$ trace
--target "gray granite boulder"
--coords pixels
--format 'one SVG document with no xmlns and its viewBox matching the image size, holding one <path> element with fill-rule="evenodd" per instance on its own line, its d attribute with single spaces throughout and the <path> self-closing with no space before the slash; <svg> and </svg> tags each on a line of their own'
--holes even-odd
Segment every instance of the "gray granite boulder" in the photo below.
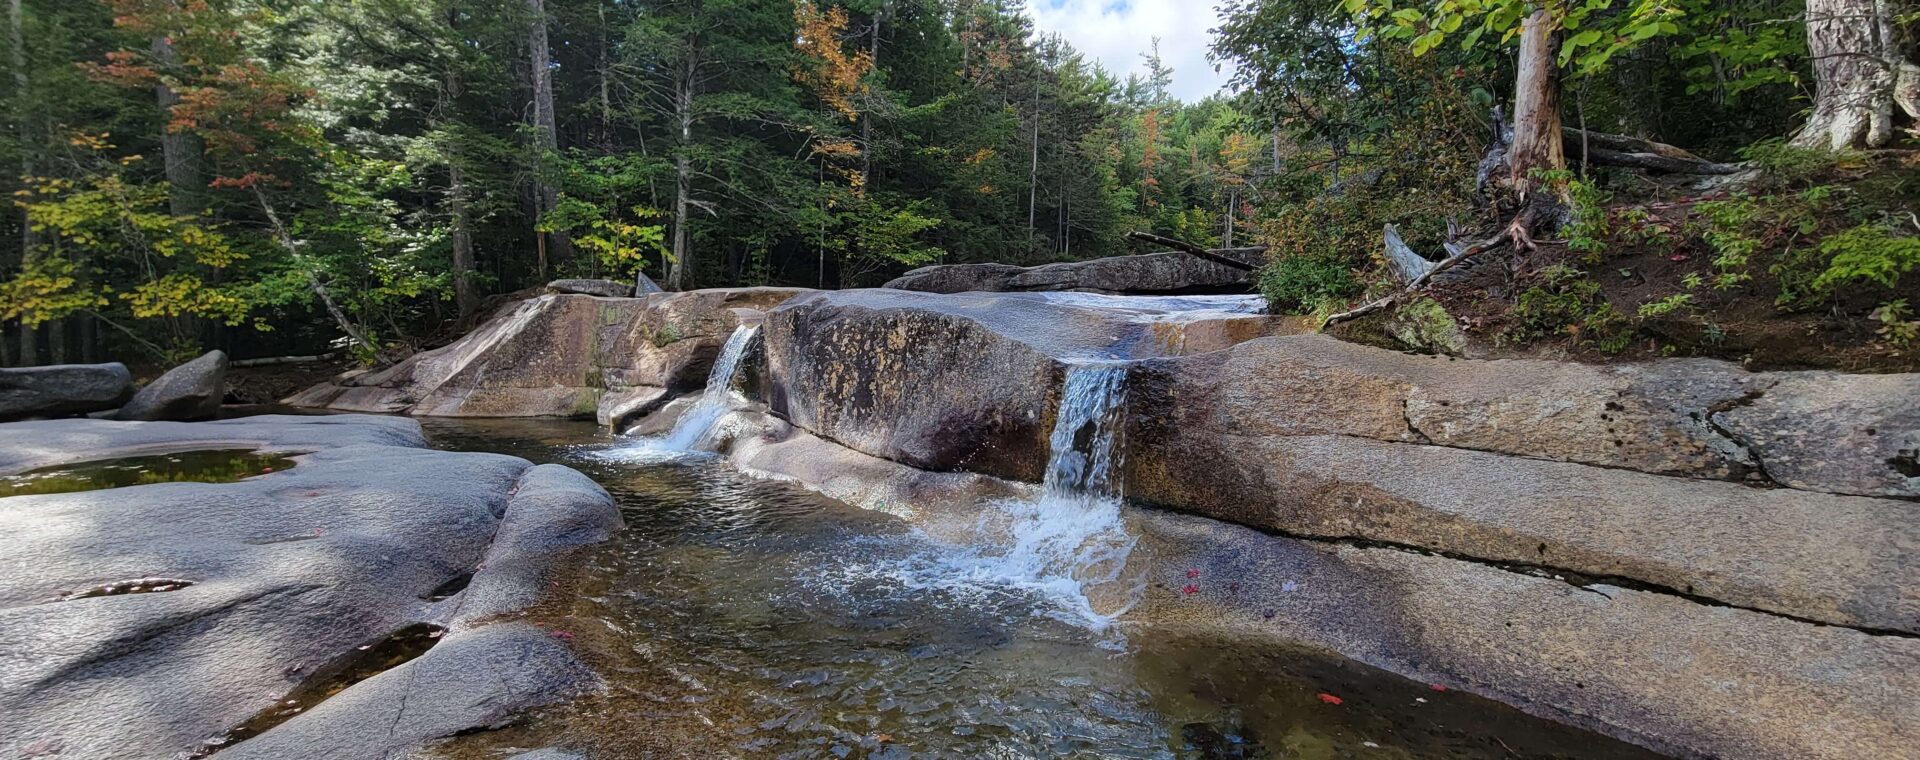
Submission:
<svg viewBox="0 0 1920 760">
<path fill-rule="evenodd" d="M 17 368 L 0 368 L 0 421 L 42 417 L 60 417 L 110 410 L 123 404 L 133 393 L 131 374 L 122 363 L 86 364 Z"/>
<path fill-rule="evenodd" d="M 562 279 L 549 282 L 546 287 L 547 292 L 557 294 L 575 294 L 602 297 L 630 297 L 634 295 L 634 287 L 630 284 L 604 279 Z"/>
<path fill-rule="evenodd" d="M 211 418 L 218 415 L 225 393 L 228 358 L 224 352 L 216 350 L 170 370 L 139 390 L 130 401 L 116 413 L 115 418 L 121 420 L 164 420 L 191 421 Z"/>
<path fill-rule="evenodd" d="M 1177 251 L 1024 267 L 991 263 L 929 266 L 913 270 L 885 284 L 886 288 L 937 293 L 1038 291 L 1077 291 L 1127 295 L 1226 293 L 1246 293 L 1252 288 L 1253 273 Z M 1225 256 L 1257 266 L 1266 261 L 1265 248 L 1235 248 L 1215 251 Z"/>
<path fill-rule="evenodd" d="M 172 757 L 227 745 L 228 731 L 260 714 L 342 658 L 398 632 L 425 624 L 447 632 L 419 657 L 350 687 L 256 736 L 223 749 L 222 757 L 381 758 L 438 737 L 495 724 L 515 711 L 597 689 L 597 681 L 557 640 L 527 625 L 489 623 L 491 617 L 535 602 L 558 553 L 604 538 L 621 523 L 606 492 L 571 470 L 499 455 L 444 452 L 420 448 L 418 424 L 408 420 L 336 416 L 252 418 L 209 423 L 68 420 L 0 425 L 0 448 L 12 454 L 4 470 L 134 452 L 176 451 L 257 442 L 262 449 L 299 453 L 293 467 L 229 483 L 176 482 L 72 493 L 0 498 L 0 556 L 37 558 L 0 579 L 0 747 L 56 748 L 62 758 Z"/>
</svg>

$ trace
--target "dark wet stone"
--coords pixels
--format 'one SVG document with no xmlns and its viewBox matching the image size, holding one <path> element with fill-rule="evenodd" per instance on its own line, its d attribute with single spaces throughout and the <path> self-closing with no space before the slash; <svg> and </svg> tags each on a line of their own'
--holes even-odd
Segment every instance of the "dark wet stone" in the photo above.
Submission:
<svg viewBox="0 0 1920 760">
<path fill-rule="evenodd" d="M 225 352 L 215 350 L 172 369 L 139 390 L 134 396 L 114 417 L 121 420 L 165 420 L 188 421 L 208 419 L 218 416 L 226 387 L 226 375 L 229 363 Z"/>
<path fill-rule="evenodd" d="M 113 409 L 126 401 L 132 393 L 132 378 L 126 366 L 116 363 L 15 368 L 0 368 L 0 421 L 39 417 L 56 417 L 78 415 Z"/>
</svg>

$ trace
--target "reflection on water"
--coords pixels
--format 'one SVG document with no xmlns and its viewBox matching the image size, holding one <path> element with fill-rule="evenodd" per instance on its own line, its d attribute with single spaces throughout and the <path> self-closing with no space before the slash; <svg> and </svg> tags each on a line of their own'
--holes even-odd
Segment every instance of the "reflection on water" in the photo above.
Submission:
<svg viewBox="0 0 1920 760">
<path fill-rule="evenodd" d="M 257 453 L 251 449 L 193 451 L 110 459 L 47 467 L 16 475 L 0 476 L 0 497 L 74 492 L 171 482 L 227 483 L 262 474 L 292 468 L 294 461 L 279 455 Z"/>
<path fill-rule="evenodd" d="M 594 451 L 617 444 L 582 422 L 429 422 L 429 435 L 446 448 L 495 451 L 575 466 L 605 485 L 622 504 L 629 527 L 614 540 L 588 551 L 568 601 L 536 611 L 534 621 L 562 633 L 610 685 L 605 694 L 542 710 L 500 730 L 460 737 L 432 751 L 437 758 L 499 758 L 526 749 L 560 745 L 597 758 L 1581 758 L 1652 758 L 1651 753 L 1524 715 L 1478 697 L 1429 687 L 1324 654 L 1179 635 L 1128 624 L 1124 651 L 1101 648 L 1102 635 L 1055 618 L 1041 596 L 1016 586 L 914 583 L 900 569 L 933 566 L 950 548 L 928 540 L 893 515 L 854 509 L 788 484 L 744 478 L 713 457 L 649 462 L 608 461 Z"/>
</svg>

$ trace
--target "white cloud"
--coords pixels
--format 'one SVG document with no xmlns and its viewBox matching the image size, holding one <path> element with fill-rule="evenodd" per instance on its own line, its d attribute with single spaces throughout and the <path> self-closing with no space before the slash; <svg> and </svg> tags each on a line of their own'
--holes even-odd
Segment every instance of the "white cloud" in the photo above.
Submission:
<svg viewBox="0 0 1920 760">
<path fill-rule="evenodd" d="M 1212 39 L 1210 30 L 1220 24 L 1213 0 L 1031 0 L 1027 11 L 1041 32 L 1058 32 L 1077 49 L 1122 79 L 1129 73 L 1145 75 L 1146 67 L 1142 56 L 1151 50 L 1154 37 L 1159 37 L 1162 61 L 1173 69 L 1172 95 L 1191 103 L 1212 94 L 1224 86 L 1230 69 L 1217 72 L 1205 56 Z"/>
</svg>

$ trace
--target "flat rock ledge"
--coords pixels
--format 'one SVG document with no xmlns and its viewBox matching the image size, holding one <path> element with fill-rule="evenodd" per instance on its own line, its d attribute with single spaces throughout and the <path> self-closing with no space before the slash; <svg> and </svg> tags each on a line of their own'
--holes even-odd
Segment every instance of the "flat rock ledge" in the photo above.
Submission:
<svg viewBox="0 0 1920 760">
<path fill-rule="evenodd" d="M 1123 626 L 1184 628 L 1279 642 L 1304 642 L 1416 680 L 1491 696 L 1521 709 L 1682 757 L 1788 760 L 1906 757 L 1920 741 L 1920 638 L 1870 633 L 1720 605 L 1670 593 L 1633 589 L 1495 563 L 1361 543 L 1281 537 L 1212 519 L 1128 507 L 1128 526 L 1142 538 L 1128 565 L 1146 569 L 1147 597 L 1122 620 Z M 793 481 L 857 506 L 894 513 L 933 533 L 967 530 L 983 500 L 1031 494 L 1033 486 L 965 472 L 929 472 L 855 451 L 757 412 L 742 411 L 723 428 L 742 431 L 724 445 L 732 462 L 747 473 Z"/>
<path fill-rule="evenodd" d="M 805 291 L 784 288 L 738 288 L 650 294 L 634 298 L 570 294 L 546 294 L 518 303 L 448 346 L 418 353 L 385 370 L 349 374 L 310 388 L 284 400 L 289 405 L 342 411 L 453 417 L 617 417 L 627 413 L 603 408 L 603 400 L 619 406 L 648 389 L 679 392 L 699 388 L 722 345 L 740 322 L 739 310 L 764 310 Z"/>
<path fill-rule="evenodd" d="M 1169 350 L 1146 336 L 1160 323 L 1142 298 L 1133 312 L 1056 300 L 1083 294 L 924 294 L 899 291 L 837 291 L 796 297 L 766 317 L 767 404 L 795 426 L 859 452 L 930 471 L 962 471 L 1026 482 L 1041 481 L 1064 379 L 1074 365 L 1129 359 L 1123 479 L 1129 499 L 1283 535 L 1386 544 L 1484 561 L 1534 567 L 1865 632 L 1920 636 L 1920 483 L 1902 459 L 1920 449 L 1920 375 L 1851 375 L 1827 372 L 1752 372 L 1718 361 L 1684 360 L 1605 366 L 1522 360 L 1456 360 L 1399 353 L 1302 333 L 1256 336 L 1196 352 Z"/>
<path fill-rule="evenodd" d="M 220 757 L 357 759 L 394 756 L 439 737 L 497 724 L 523 709 L 565 700 L 601 687 L 559 638 L 527 624 L 493 621 L 538 601 L 557 556 L 607 537 L 622 521 L 609 495 L 577 471 L 499 455 L 426 450 L 418 424 L 408 419 L 345 416 L 261 417 L 202 423 L 65 420 L 0 425 L 0 473 L 126 455 L 244 447 L 293 455 L 294 467 L 225 484 L 184 482 L 0 499 L 0 557 L 34 557 L 0 580 L 0 745 L 30 756 L 77 758 L 183 758 L 218 747 Z M 363 647 L 423 624 L 441 632 L 427 652 L 358 683 L 263 732 L 229 746 L 221 738 Z"/>
</svg>

